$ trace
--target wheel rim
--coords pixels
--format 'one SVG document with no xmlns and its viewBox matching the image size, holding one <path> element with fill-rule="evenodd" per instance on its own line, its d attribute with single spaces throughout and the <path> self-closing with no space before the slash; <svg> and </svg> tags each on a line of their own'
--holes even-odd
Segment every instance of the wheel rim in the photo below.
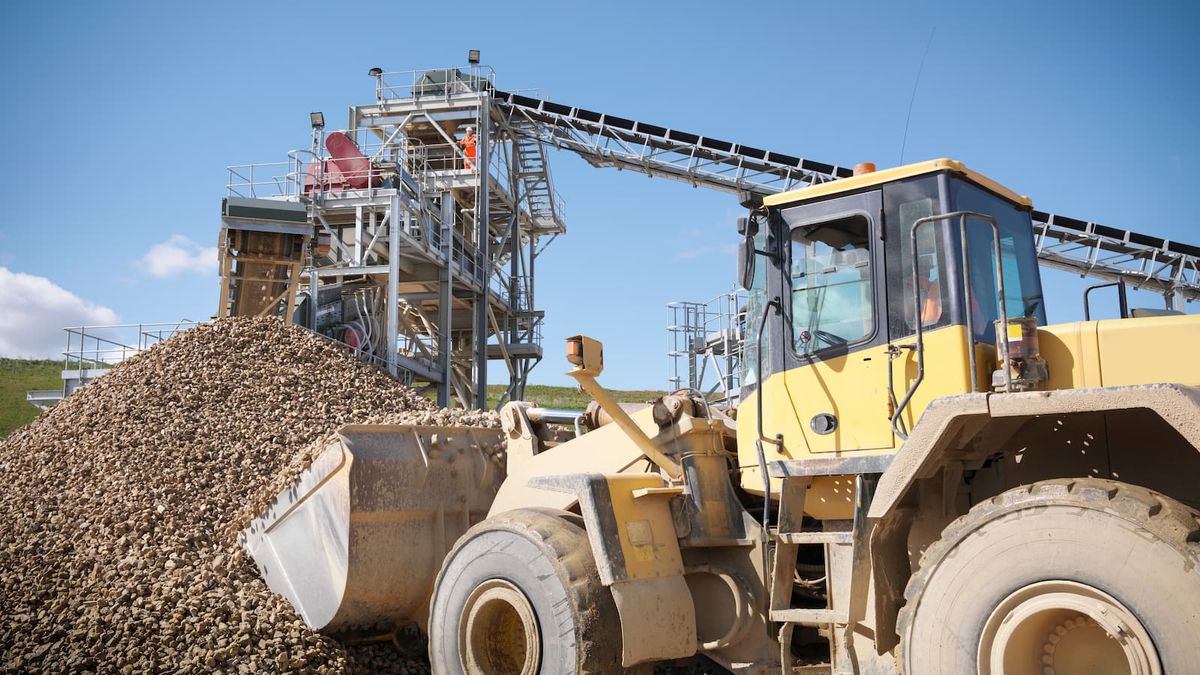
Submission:
<svg viewBox="0 0 1200 675">
<path fill-rule="evenodd" d="M 464 672 L 488 675 L 533 675 L 537 670 L 540 657 L 540 635 L 534 612 L 526 596 L 512 583 L 499 579 L 492 579 L 479 584 L 467 599 L 459 623 L 459 652 L 462 656 Z"/>
<path fill-rule="evenodd" d="M 1047 581 L 1029 585 L 1013 593 L 994 610 L 983 628 L 978 653 L 979 672 L 984 675 L 1062 675 L 1085 672 L 1097 675 L 1161 675 L 1159 660 L 1149 635 L 1135 615 L 1115 598 L 1088 585 L 1067 581 Z"/>
</svg>

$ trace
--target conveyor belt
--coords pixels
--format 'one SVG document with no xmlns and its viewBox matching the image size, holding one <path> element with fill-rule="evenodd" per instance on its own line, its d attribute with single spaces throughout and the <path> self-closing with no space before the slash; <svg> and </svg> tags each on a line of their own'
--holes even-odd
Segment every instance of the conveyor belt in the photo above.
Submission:
<svg viewBox="0 0 1200 675">
<path fill-rule="evenodd" d="M 496 90 L 496 101 L 510 113 L 508 120 L 548 145 L 576 152 L 594 165 L 631 169 L 643 173 L 677 179 L 691 184 L 735 193 L 741 192 L 775 193 L 851 176 L 850 169 L 692 133 Z"/>
<path fill-rule="evenodd" d="M 1134 288 L 1143 288 L 1190 301 L 1200 298 L 1200 247 L 1091 222 L 1034 210 L 1032 216 L 1039 259 L 1043 265 L 1087 276 L 1114 280 L 1122 278 Z M 1181 309 L 1176 302 L 1174 309 Z"/>
<path fill-rule="evenodd" d="M 496 90 L 495 102 L 514 128 L 548 145 L 574 152 L 596 167 L 609 166 L 683 181 L 692 185 L 733 193 L 748 192 L 768 195 L 851 176 L 851 169 L 599 112 Z M 1044 265 L 1089 277 L 1110 280 L 1122 278 L 1132 286 L 1165 294 L 1169 305 L 1179 309 L 1179 299 L 1200 300 L 1200 247 L 1036 210 L 1032 213 L 1039 258 Z"/>
</svg>

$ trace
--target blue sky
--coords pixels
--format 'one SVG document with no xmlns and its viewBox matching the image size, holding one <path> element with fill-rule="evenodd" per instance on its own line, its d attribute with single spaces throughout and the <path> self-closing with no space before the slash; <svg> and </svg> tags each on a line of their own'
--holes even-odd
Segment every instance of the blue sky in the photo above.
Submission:
<svg viewBox="0 0 1200 675">
<path fill-rule="evenodd" d="M 537 88 L 554 100 L 842 165 L 871 160 L 883 167 L 897 164 L 914 79 L 931 29 L 936 29 L 914 102 L 904 160 L 951 156 L 1033 198 L 1042 209 L 1198 244 L 1200 232 L 1189 201 L 1200 156 L 1200 52 L 1193 41 L 1200 19 L 1195 3 L 875 3 L 365 3 L 347 4 L 292 2 L 3 3 L 0 35 L 3 146 L 9 158 L 0 167 L 8 198 L 0 218 L 0 279 L 10 282 L 8 294 L 46 292 L 50 283 L 75 299 L 55 298 L 63 312 L 29 320 L 53 322 L 74 311 L 84 317 L 144 321 L 205 318 L 216 310 L 216 274 L 194 260 L 216 244 L 226 165 L 284 160 L 287 149 L 308 145 L 308 111 L 323 110 L 333 127 L 345 119 L 345 108 L 374 96 L 368 67 L 400 70 L 461 64 L 468 48 L 479 48 L 504 89 Z M 593 169 L 574 156 L 557 154 L 551 165 L 567 203 L 570 229 L 539 261 L 539 303 L 547 312 L 547 358 L 532 378 L 538 383 L 567 384 L 558 348 L 564 336 L 584 331 L 606 342 L 606 383 L 619 388 L 666 387 L 666 302 L 681 299 L 703 300 L 732 287 L 737 204 L 729 196 L 629 173 Z M 1084 280 L 1046 272 L 1050 321 L 1078 320 Z M 156 278 L 144 258 L 156 244 L 182 253 L 173 275 Z M 10 314 L 7 332 L 41 336 L 39 325 L 15 326 Z M 1157 297 L 1143 297 L 1134 304 L 1159 306 Z"/>
</svg>

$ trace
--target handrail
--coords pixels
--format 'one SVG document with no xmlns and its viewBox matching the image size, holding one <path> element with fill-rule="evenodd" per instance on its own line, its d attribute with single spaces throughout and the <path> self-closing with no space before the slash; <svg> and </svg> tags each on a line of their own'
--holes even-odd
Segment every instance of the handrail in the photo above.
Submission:
<svg viewBox="0 0 1200 675">
<path fill-rule="evenodd" d="M 1094 285 L 1086 289 L 1084 293 L 1084 317 L 1085 321 L 1091 321 L 1090 302 L 1090 297 L 1091 292 L 1098 289 L 1117 286 L 1118 290 L 1118 294 L 1120 317 L 1124 319 L 1130 316 L 1128 304 L 1126 283 L 1123 277 L 1116 281 Z"/>
<path fill-rule="evenodd" d="M 907 439 L 907 431 L 898 426 L 901 416 L 925 377 L 924 356 L 922 302 L 918 270 L 919 266 L 915 263 L 917 255 L 917 231 L 920 226 L 942 220 L 958 218 L 960 231 L 963 298 L 966 308 L 966 332 L 972 393 L 979 390 L 973 315 L 970 305 L 971 297 L 967 231 L 966 224 L 969 218 L 987 222 L 992 227 L 1001 322 L 1000 339 L 1004 347 L 1003 353 L 1009 354 L 1008 321 L 999 228 L 997 221 L 989 215 L 968 211 L 956 211 L 950 213 L 928 216 L 916 220 L 910 228 L 910 242 L 913 259 L 911 275 L 915 300 L 914 309 L 916 334 L 917 376 L 902 399 L 896 406 L 891 419 L 892 430 L 901 439 Z M 1005 392 L 1011 392 L 1011 373 L 1008 368 L 1003 368 L 1005 376 Z"/>
<path fill-rule="evenodd" d="M 200 323 L 186 318 L 176 322 L 113 324 L 82 326 L 70 326 L 63 329 L 66 334 L 66 344 L 63 353 L 63 370 L 71 370 L 74 363 L 79 370 L 103 370 L 149 348 L 156 342 Z"/>
<path fill-rule="evenodd" d="M 451 97 L 452 96 L 493 90 L 495 83 L 495 70 L 489 66 L 472 64 L 466 67 L 458 66 L 449 66 L 437 68 L 382 72 L 375 76 L 375 94 L 377 102 L 394 99 Z M 465 75 L 468 79 L 466 83 L 459 79 L 452 84 L 467 86 L 467 91 L 450 91 L 461 87 L 445 87 L 446 83 L 429 82 L 424 84 L 421 79 L 434 73 L 454 73 Z M 472 84 L 478 88 L 470 88 Z"/>
</svg>

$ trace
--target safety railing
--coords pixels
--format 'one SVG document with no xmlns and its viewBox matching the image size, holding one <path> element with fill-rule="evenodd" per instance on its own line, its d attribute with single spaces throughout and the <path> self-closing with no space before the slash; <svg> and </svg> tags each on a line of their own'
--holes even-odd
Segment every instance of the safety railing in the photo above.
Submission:
<svg viewBox="0 0 1200 675">
<path fill-rule="evenodd" d="M 532 301 L 532 278 L 527 275 L 519 275 L 514 279 L 506 265 L 493 265 L 493 271 L 490 281 L 490 292 L 513 312 L 533 312 Z"/>
<path fill-rule="evenodd" d="M 744 291 L 736 290 L 718 296 L 706 302 L 675 302 L 668 304 L 668 323 L 670 374 L 668 380 L 674 389 L 689 388 L 701 392 L 712 401 L 736 402 L 740 386 L 741 361 L 745 334 L 745 308 L 747 295 Z"/>
<path fill-rule="evenodd" d="M 461 175 L 471 173 L 471 166 L 458 143 L 426 144 L 409 138 L 400 142 L 381 140 L 368 129 L 360 129 L 353 132 L 338 132 L 350 135 L 368 162 L 365 168 L 354 170 L 357 161 L 333 161 L 324 150 L 299 149 L 290 151 L 286 162 L 244 164 L 227 167 L 227 195 L 246 198 L 301 197 L 319 198 L 326 195 L 370 193 L 375 190 L 403 189 L 439 192 L 462 186 Z M 527 194 L 520 206 L 537 228 L 544 225 L 538 219 L 550 219 L 557 228 L 565 219 L 565 204 L 560 193 L 548 186 L 544 194 Z M 510 203 L 518 199 L 511 189 L 511 145 L 501 142 L 494 147 L 488 161 L 489 175 L 494 189 L 504 194 Z"/>
<path fill-rule="evenodd" d="M 177 322 L 99 325 L 68 327 L 63 329 L 66 334 L 66 345 L 63 352 L 64 360 L 64 370 L 75 373 L 73 379 L 85 381 L 105 371 L 181 331 L 202 323 L 185 319 Z"/>
<path fill-rule="evenodd" d="M 515 285 L 516 297 L 511 302 L 512 310 L 518 312 L 529 312 L 533 311 L 532 301 L 532 290 L 533 278 L 528 275 L 517 275 Z"/>
<path fill-rule="evenodd" d="M 394 99 L 416 99 L 436 97 L 446 98 L 458 95 L 476 93 L 494 90 L 495 80 L 495 70 L 488 66 L 473 65 L 466 67 L 455 67 L 385 72 L 380 72 L 375 75 L 376 101 Z"/>
<path fill-rule="evenodd" d="M 249 198 L 266 198 L 284 196 L 293 196 L 298 194 L 296 176 L 293 171 L 293 161 L 282 162 L 241 164 L 227 167 L 227 183 L 226 190 L 227 196 Z"/>
<path fill-rule="evenodd" d="M 471 173 L 470 163 L 457 143 L 421 144 L 406 138 L 404 142 L 382 143 L 372 135 L 375 142 L 355 141 L 367 164 L 360 169 L 361 160 L 350 159 L 334 160 L 325 150 L 298 149 L 288 152 L 288 161 L 241 164 L 227 167 L 226 196 L 253 198 L 296 197 L 318 193 L 344 193 L 353 191 L 398 187 L 394 180 L 403 172 L 422 184 L 425 189 L 439 191 L 461 186 L 453 181 L 458 174 Z M 489 163 L 491 179 L 507 187 L 509 166 L 494 152 Z M 354 133 L 340 132 L 361 138 L 369 134 L 361 129 Z"/>
</svg>

